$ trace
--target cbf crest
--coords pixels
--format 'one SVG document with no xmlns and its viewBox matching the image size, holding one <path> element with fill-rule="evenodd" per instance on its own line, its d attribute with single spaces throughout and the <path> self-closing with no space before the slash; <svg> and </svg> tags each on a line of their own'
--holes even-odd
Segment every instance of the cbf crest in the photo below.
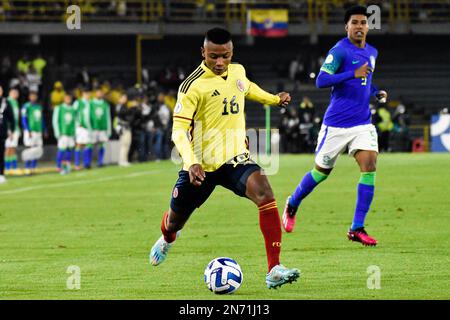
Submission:
<svg viewBox="0 0 450 320">
<path fill-rule="evenodd" d="M 245 90 L 245 86 L 243 82 L 243 80 L 242 82 L 239 78 L 236 83 L 237 84 L 237 88 L 242 92 L 246 91 Z"/>
</svg>

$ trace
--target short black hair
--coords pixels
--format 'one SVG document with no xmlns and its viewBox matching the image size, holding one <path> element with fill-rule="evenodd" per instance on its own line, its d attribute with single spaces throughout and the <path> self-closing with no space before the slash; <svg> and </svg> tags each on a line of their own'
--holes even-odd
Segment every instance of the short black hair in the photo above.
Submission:
<svg viewBox="0 0 450 320">
<path fill-rule="evenodd" d="M 205 35 L 205 41 L 209 41 L 215 44 L 225 44 L 232 40 L 231 37 L 231 33 L 228 31 L 224 29 L 220 28 L 214 28 L 209 30 L 208 30 Z"/>
<path fill-rule="evenodd" d="M 367 17 L 368 17 L 367 8 L 364 6 L 359 5 L 355 5 L 346 10 L 344 19 L 344 23 L 347 24 L 352 15 L 364 15 Z"/>
</svg>

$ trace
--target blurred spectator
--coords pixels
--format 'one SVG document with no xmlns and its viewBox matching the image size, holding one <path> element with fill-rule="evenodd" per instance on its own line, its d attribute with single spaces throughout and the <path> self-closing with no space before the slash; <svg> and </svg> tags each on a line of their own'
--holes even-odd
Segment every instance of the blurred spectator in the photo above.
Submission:
<svg viewBox="0 0 450 320">
<path fill-rule="evenodd" d="M 132 131 L 131 127 L 134 122 L 138 112 L 139 112 L 137 98 L 138 94 L 134 88 L 131 89 L 126 92 L 128 93 L 122 95 L 119 101 L 119 103 L 116 107 L 116 111 L 118 116 L 118 127 L 117 127 L 120 138 L 119 165 L 122 166 L 130 166 L 128 155 L 130 150 L 132 139 Z"/>
<path fill-rule="evenodd" d="M 325 56 L 323 55 L 319 55 L 316 61 L 315 69 L 313 70 L 317 70 L 316 72 L 318 73 L 320 68 L 321 68 L 325 61 Z"/>
<path fill-rule="evenodd" d="M 43 155 L 43 137 L 47 135 L 47 129 L 45 123 L 43 112 L 44 111 L 42 106 L 38 100 L 38 92 L 34 91 L 30 91 L 29 96 L 29 101 L 22 106 L 21 113 L 21 120 L 23 131 L 23 143 L 25 147 L 27 147 L 30 154 L 24 160 L 24 155 L 22 152 L 22 158 L 25 163 L 25 169 L 31 174 L 37 167 L 38 159 Z"/>
<path fill-rule="evenodd" d="M 206 16 L 206 0 L 195 0 L 196 12 L 196 17 L 200 19 L 204 19 Z"/>
<path fill-rule="evenodd" d="M 26 74 L 28 71 L 31 64 L 31 63 L 29 60 L 27 55 L 25 53 L 17 62 L 16 68 L 17 66 L 17 71 L 22 74 Z"/>
<path fill-rule="evenodd" d="M 41 78 L 42 78 L 44 70 L 47 64 L 46 60 L 42 57 L 41 53 L 38 53 L 35 59 L 31 62 L 31 66 L 34 68 Z"/>
<path fill-rule="evenodd" d="M 155 99 L 154 95 L 147 96 L 145 95 L 141 105 L 142 109 L 141 110 L 141 126 L 139 146 L 139 161 L 142 162 L 148 161 L 154 153 L 153 146 L 153 142 L 155 130 L 155 106 L 154 108 Z"/>
<path fill-rule="evenodd" d="M 111 109 L 110 105 L 104 98 L 104 90 L 100 87 L 95 88 L 95 96 L 90 102 L 90 118 L 92 129 L 92 143 L 97 146 L 98 151 L 97 164 L 98 167 L 102 167 L 104 164 L 103 162 L 106 148 L 106 144 L 109 140 L 111 136 L 112 132 L 111 119 Z M 89 157 L 89 166 L 92 159 L 92 153 Z"/>
<path fill-rule="evenodd" d="M 292 60 L 289 67 L 289 77 L 294 83 L 294 89 L 295 91 L 299 90 L 301 82 L 305 80 L 306 78 L 306 71 L 302 57 L 299 53 L 294 60 Z"/>
<path fill-rule="evenodd" d="M 0 85 L 0 185 L 6 182 L 4 175 L 4 167 L 5 163 L 4 161 L 5 143 L 6 139 L 11 136 L 11 131 L 15 131 L 15 125 L 16 121 L 15 121 L 12 107 L 10 103 L 7 98 L 3 97 L 3 89 Z"/>
<path fill-rule="evenodd" d="M 11 61 L 9 56 L 4 56 L 1 63 L 0 70 L 0 84 L 3 88 L 7 88 L 9 85 L 10 79 L 12 79 L 14 75 L 14 70 L 13 70 Z"/>
<path fill-rule="evenodd" d="M 155 154 L 157 159 L 164 159 L 168 156 L 169 150 L 170 131 L 170 127 L 171 113 L 169 108 L 164 104 L 165 96 L 163 93 L 159 93 L 157 98 L 156 113 L 157 117 L 157 121 L 155 121 L 155 137 L 154 148 Z"/>
<path fill-rule="evenodd" d="M 409 131 L 410 119 L 406 109 L 405 105 L 401 103 L 397 107 L 393 115 L 392 120 L 394 125 L 393 130 L 393 138 L 392 136 L 393 143 L 391 143 L 392 147 L 392 151 L 396 151 L 400 152 L 411 151 L 411 139 L 409 135 Z"/>
<path fill-rule="evenodd" d="M 111 105 L 116 106 L 119 104 L 120 104 L 120 100 L 124 92 L 123 88 L 121 84 L 116 84 L 111 90 L 109 93 L 108 101 L 109 100 L 111 104 Z M 113 108 L 112 111 L 112 118 L 114 118 L 117 116 L 117 112 L 116 108 Z M 117 135 L 115 131 L 114 132 L 113 139 L 117 139 L 118 136 Z"/>
<path fill-rule="evenodd" d="M 54 84 L 53 90 L 51 91 L 50 98 L 50 104 L 52 109 L 57 105 L 61 104 L 62 103 L 64 99 L 65 91 L 63 85 L 61 81 L 56 81 Z"/>
<path fill-rule="evenodd" d="M 91 17 L 97 13 L 97 10 L 95 6 L 93 5 L 91 0 L 80 0 L 78 5 L 80 6 L 81 11 L 83 14 L 83 16 Z"/>
<path fill-rule="evenodd" d="M 305 153 L 313 152 L 314 148 L 314 116 L 315 112 L 313 103 L 309 98 L 305 96 L 300 104 L 299 115 L 300 125 L 299 123 L 300 135 L 300 152 L 307 152 Z"/>
<path fill-rule="evenodd" d="M 115 106 L 117 118 L 117 125 L 115 125 L 115 129 L 119 137 L 119 156 L 118 165 L 125 167 L 131 165 L 128 161 L 128 154 L 131 143 L 131 135 L 130 122 L 127 115 L 128 107 L 128 98 L 127 94 L 123 94 L 119 100 L 119 103 Z"/>
<path fill-rule="evenodd" d="M 76 80 L 77 84 L 81 84 L 83 86 L 89 86 L 90 84 L 90 80 L 91 80 L 87 67 L 83 67 L 78 74 L 77 73 Z"/>
<path fill-rule="evenodd" d="M 116 9 L 117 15 L 120 17 L 125 17 L 127 14 L 127 6 L 126 1 L 122 0 L 118 1 L 113 1 L 116 2 L 117 2 Z"/>
<path fill-rule="evenodd" d="M 176 102 L 176 91 L 172 90 L 171 90 L 165 95 L 164 96 L 164 103 L 170 110 L 173 114 L 173 112 Z"/>
<path fill-rule="evenodd" d="M 212 18 L 216 18 L 216 0 L 206 0 L 205 8 L 206 12 L 207 18 L 211 19 Z"/>
<path fill-rule="evenodd" d="M 283 152 L 292 153 L 296 153 L 299 151 L 298 144 L 300 132 L 299 125 L 300 127 L 300 121 L 298 113 L 296 107 L 289 107 L 284 109 L 281 118 L 280 128 L 279 129 L 280 131 L 282 148 Z"/>
<path fill-rule="evenodd" d="M 103 93 L 104 99 L 110 104 L 112 104 L 111 95 L 111 86 L 109 81 L 108 80 L 104 80 L 101 85 L 101 89 Z"/>
<path fill-rule="evenodd" d="M 378 136 L 379 147 L 380 151 L 390 151 L 390 136 L 393 129 L 394 125 L 392 121 L 390 112 L 383 106 L 385 105 L 380 104 L 377 109 L 375 119 Z"/>
<path fill-rule="evenodd" d="M 141 143 L 142 125 L 143 120 L 142 113 L 142 104 L 141 102 L 142 98 L 142 94 L 141 89 L 136 86 L 126 92 L 132 92 L 136 97 L 137 104 L 136 105 L 134 110 L 133 108 L 134 117 L 132 117 L 130 123 L 132 135 L 132 139 L 128 156 L 129 162 L 134 162 L 136 152 L 139 161 L 140 149 L 141 148 L 140 141 Z"/>
<path fill-rule="evenodd" d="M 33 65 L 31 65 L 26 75 L 27 86 L 31 92 L 32 91 L 41 92 L 41 86 L 42 82 L 41 80 L 41 76 L 37 71 Z"/>
<path fill-rule="evenodd" d="M 170 64 L 167 66 L 159 73 L 158 78 L 158 82 L 160 86 L 162 86 L 165 91 L 172 90 L 177 90 L 179 86 L 184 79 L 185 78 L 185 74 L 182 68 L 180 67 L 176 67 L 172 64 Z"/>
</svg>

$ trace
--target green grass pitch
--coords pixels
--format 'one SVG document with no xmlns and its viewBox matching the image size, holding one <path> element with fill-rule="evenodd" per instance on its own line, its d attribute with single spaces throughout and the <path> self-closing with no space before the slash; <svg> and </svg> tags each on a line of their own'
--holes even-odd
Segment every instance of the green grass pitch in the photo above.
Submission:
<svg viewBox="0 0 450 320">
<path fill-rule="evenodd" d="M 450 299 L 450 156 L 446 154 L 381 154 L 378 163 L 375 198 L 366 222 L 366 229 L 380 241 L 378 247 L 370 248 L 346 240 L 346 232 L 352 220 L 359 172 L 353 159 L 342 155 L 332 175 L 302 203 L 295 233 L 283 235 L 282 264 L 301 269 L 302 275 L 299 281 L 276 290 L 268 290 L 265 285 L 266 261 L 263 238 L 259 229 L 257 208 L 247 199 L 237 197 L 228 190 L 218 187 L 206 203 L 192 215 L 165 262 L 156 268 L 149 265 L 148 258 L 149 249 L 160 235 L 160 223 L 163 212 L 167 209 L 172 189 L 176 179 L 178 167 L 168 161 L 135 165 L 129 168 L 110 167 L 79 172 L 64 176 L 53 174 L 10 178 L 7 184 L 0 186 L 0 299 L 9 299 L 289 299 Z M 218 296 L 208 291 L 203 281 L 203 270 L 211 259 L 220 256 L 230 256 L 241 265 L 245 277 L 242 286 L 234 295 Z M 286 198 L 313 163 L 313 155 L 282 155 L 280 159 L 279 173 L 269 176 L 281 213 Z M 66 283 L 71 274 L 66 272 L 69 266 L 79 266 L 81 274 L 80 290 L 68 290 Z M 368 266 L 379 266 L 381 289 L 367 289 Z"/>
</svg>

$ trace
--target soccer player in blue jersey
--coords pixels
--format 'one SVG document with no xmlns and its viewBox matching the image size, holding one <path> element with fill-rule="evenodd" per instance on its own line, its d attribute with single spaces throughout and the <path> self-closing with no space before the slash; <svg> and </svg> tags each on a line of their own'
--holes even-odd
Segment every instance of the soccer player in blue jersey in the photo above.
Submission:
<svg viewBox="0 0 450 320">
<path fill-rule="evenodd" d="M 360 242 L 364 245 L 375 246 L 378 242 L 365 231 L 364 222 L 374 196 L 374 190 L 378 149 L 377 135 L 375 127 L 371 123 L 371 113 L 369 107 L 370 96 L 376 96 L 379 101 L 386 100 L 387 92 L 378 89 L 371 83 L 378 51 L 365 42 L 368 29 L 367 9 L 362 6 L 353 6 L 345 12 L 345 28 L 348 36 L 339 41 L 329 52 L 316 81 L 317 88 L 326 88 L 331 87 L 331 100 L 324 117 L 323 123 L 318 138 L 318 144 L 316 148 L 315 167 L 305 175 L 292 195 L 288 197 L 283 214 L 283 226 L 286 232 L 292 232 L 294 227 L 297 209 L 302 201 L 316 186 L 327 178 L 331 172 L 340 153 L 348 149 L 349 155 L 354 157 L 360 168 L 361 174 L 357 189 L 356 207 L 352 224 L 347 235 L 350 240 Z"/>
</svg>

